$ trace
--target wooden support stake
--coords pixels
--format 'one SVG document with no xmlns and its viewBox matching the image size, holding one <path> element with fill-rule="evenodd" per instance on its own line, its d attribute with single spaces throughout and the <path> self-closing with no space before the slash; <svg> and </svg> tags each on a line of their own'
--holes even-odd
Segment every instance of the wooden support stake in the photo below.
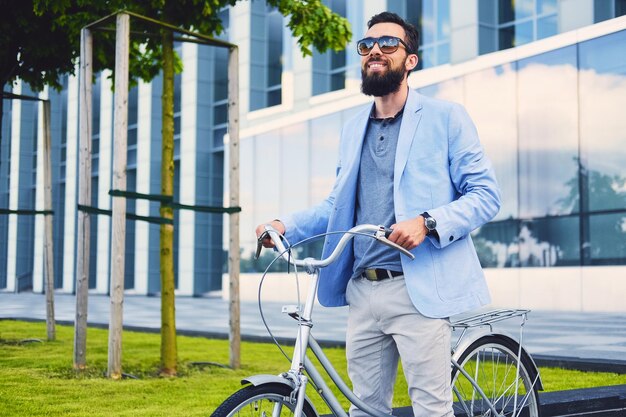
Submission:
<svg viewBox="0 0 626 417">
<path fill-rule="evenodd" d="M 240 256 L 239 227 L 239 212 L 229 214 L 229 272 L 230 276 L 229 307 L 229 321 L 230 365 L 232 369 L 240 369 L 240 301 L 239 294 Z M 228 69 L 228 99 L 229 105 L 228 109 L 229 137 L 229 179 L 230 207 L 239 207 L 239 95 L 238 76 L 239 70 L 238 47 L 231 47 L 229 52 Z"/>
<path fill-rule="evenodd" d="M 92 35 L 90 29 L 82 28 L 81 33 L 81 48 L 79 86 L 79 106 L 80 110 L 79 125 L 79 170 L 78 174 L 79 182 L 78 204 L 85 206 L 91 205 L 91 141 L 92 131 L 91 127 L 92 115 L 92 75 L 93 70 L 92 61 Z M 76 270 L 76 303 L 74 337 L 74 357 L 73 368 L 83 370 L 86 366 L 86 346 L 87 330 L 90 242 L 90 225 L 91 219 L 89 213 L 79 210 L 77 214 L 77 247 Z"/>
<path fill-rule="evenodd" d="M 118 379 L 122 378 L 121 362 L 123 315 L 124 271 L 125 261 L 125 233 L 126 199 L 122 197 L 112 197 L 112 232 L 110 298 L 110 312 L 108 358 L 108 376 L 113 379 Z M 116 16 L 116 53 L 115 76 L 114 129 L 114 150 L 113 189 L 126 191 L 127 161 L 127 133 L 128 99 L 129 55 L 129 37 L 130 25 L 129 14 L 121 13 Z"/>
<path fill-rule="evenodd" d="M 47 340 L 51 341 L 56 340 L 54 297 L 54 270 L 53 231 L 52 214 L 46 214 L 44 217 L 44 251 L 45 273 L 46 313 Z M 43 102 L 43 159 L 44 171 L 43 175 L 44 181 L 44 210 L 48 211 L 52 211 L 52 188 L 51 153 L 51 128 L 50 124 L 51 116 L 50 101 L 47 100 Z"/>
</svg>

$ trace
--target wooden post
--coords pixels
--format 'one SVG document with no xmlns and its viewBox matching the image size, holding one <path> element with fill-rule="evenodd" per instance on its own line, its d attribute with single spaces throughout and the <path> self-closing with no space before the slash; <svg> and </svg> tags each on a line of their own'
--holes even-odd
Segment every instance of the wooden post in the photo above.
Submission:
<svg viewBox="0 0 626 417">
<path fill-rule="evenodd" d="M 108 376 L 113 379 L 118 379 L 122 378 L 121 361 L 123 316 L 124 272 L 125 258 L 125 233 L 126 199 L 122 197 L 112 197 L 112 232 L 110 298 L 110 312 L 108 358 Z M 115 96 L 114 107 L 114 143 L 113 190 L 126 190 L 127 160 L 127 137 L 128 95 L 130 24 L 129 15 L 121 12 L 116 18 Z"/>
<path fill-rule="evenodd" d="M 54 267 L 53 244 L 53 231 L 52 214 L 46 214 L 44 217 L 44 255 L 45 269 L 44 274 L 45 278 L 46 312 L 47 338 L 50 342 L 56 339 L 54 297 Z M 44 211 L 52 211 L 52 191 L 51 156 L 51 128 L 50 124 L 51 116 L 50 101 L 46 99 L 43 103 L 43 159 L 44 171 L 43 175 L 44 183 Z"/>
<path fill-rule="evenodd" d="M 78 204 L 85 206 L 91 205 L 91 143 L 92 131 L 91 127 L 92 115 L 92 35 L 90 29 L 85 28 L 81 29 L 81 48 L 79 86 L 79 106 L 80 110 L 79 125 L 79 170 L 78 174 L 79 182 Z M 74 337 L 74 355 L 73 368 L 83 370 L 86 366 L 86 344 L 87 330 L 90 242 L 90 214 L 78 209 L 77 216 L 77 248 L 76 271 L 76 303 Z"/>
<path fill-rule="evenodd" d="M 240 369 L 240 311 L 239 286 L 240 264 L 239 213 L 229 213 L 229 271 L 230 277 L 229 308 L 229 319 L 230 365 L 232 369 Z M 228 69 L 228 98 L 229 106 L 228 110 L 229 132 L 229 177 L 230 207 L 239 207 L 239 109 L 238 64 L 238 47 L 231 47 L 229 52 Z"/>
</svg>

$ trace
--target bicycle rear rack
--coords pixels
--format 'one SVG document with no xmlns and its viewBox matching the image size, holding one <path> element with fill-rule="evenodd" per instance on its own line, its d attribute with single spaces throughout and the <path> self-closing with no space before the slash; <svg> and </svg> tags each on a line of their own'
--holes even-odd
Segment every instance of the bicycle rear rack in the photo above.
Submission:
<svg viewBox="0 0 626 417">
<path fill-rule="evenodd" d="M 467 317 L 463 317 L 450 322 L 453 328 L 463 328 L 465 329 L 474 327 L 485 326 L 498 322 L 509 319 L 509 318 L 522 316 L 524 323 L 526 320 L 526 314 L 531 311 L 527 309 L 500 309 L 496 310 L 492 310 Z"/>
<path fill-rule="evenodd" d="M 519 343 L 521 344 L 523 337 L 523 328 L 527 318 L 527 314 L 531 311 L 527 309 L 498 309 L 494 310 L 491 310 L 465 317 L 456 318 L 450 322 L 453 331 L 460 329 L 462 330 L 457 340 L 452 349 L 452 352 L 456 350 L 465 336 L 469 329 L 479 327 L 488 326 L 490 332 L 493 332 L 493 324 L 502 321 L 515 317 L 521 317 L 521 320 L 519 334 Z"/>
</svg>

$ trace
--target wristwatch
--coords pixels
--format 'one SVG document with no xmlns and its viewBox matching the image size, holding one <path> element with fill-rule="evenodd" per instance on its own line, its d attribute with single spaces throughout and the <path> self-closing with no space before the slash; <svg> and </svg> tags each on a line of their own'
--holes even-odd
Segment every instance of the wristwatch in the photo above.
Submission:
<svg viewBox="0 0 626 417">
<path fill-rule="evenodd" d="M 428 230 L 427 235 L 430 236 L 437 236 L 437 230 L 436 232 L 437 223 L 435 219 L 426 212 L 425 212 L 420 215 L 424 218 L 424 221 L 425 225 Z"/>
</svg>

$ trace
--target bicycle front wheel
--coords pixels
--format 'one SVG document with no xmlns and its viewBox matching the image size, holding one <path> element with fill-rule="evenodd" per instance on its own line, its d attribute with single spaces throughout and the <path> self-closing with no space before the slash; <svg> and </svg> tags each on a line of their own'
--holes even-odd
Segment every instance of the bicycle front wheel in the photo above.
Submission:
<svg viewBox="0 0 626 417">
<path fill-rule="evenodd" d="M 538 376 L 530 359 L 524 354 L 518 362 L 519 347 L 518 343 L 509 339 L 491 335 L 487 335 L 476 340 L 462 353 L 458 361 L 459 366 L 473 379 L 483 392 L 484 397 L 465 375 L 454 365 L 452 372 L 452 386 L 454 398 L 454 410 L 455 416 L 478 416 L 493 417 L 497 416 L 526 417 L 540 417 L 540 408 L 538 396 Z M 497 411 L 495 415 L 491 406 Z"/>
<path fill-rule="evenodd" d="M 292 389 L 286 385 L 269 383 L 257 386 L 248 386 L 236 392 L 223 402 L 213 413 L 210 417 L 271 417 L 284 417 L 293 416 L 296 403 L 294 398 L 291 397 Z M 318 417 L 308 400 L 305 400 L 302 412 L 303 417 Z"/>
</svg>

